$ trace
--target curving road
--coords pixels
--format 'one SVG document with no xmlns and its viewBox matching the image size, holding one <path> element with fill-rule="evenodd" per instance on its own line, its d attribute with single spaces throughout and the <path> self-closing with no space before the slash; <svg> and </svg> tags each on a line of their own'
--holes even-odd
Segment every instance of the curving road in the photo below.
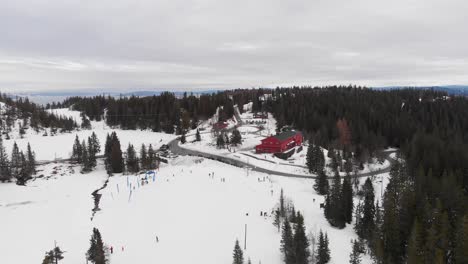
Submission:
<svg viewBox="0 0 468 264">
<path fill-rule="evenodd" d="M 317 176 L 291 173 L 282 172 L 271 170 L 256 166 L 252 164 L 239 160 L 229 157 L 208 153 L 200 151 L 183 148 L 179 146 L 179 139 L 177 138 L 168 143 L 170 150 L 175 154 L 183 156 L 192 156 L 201 157 L 218 161 L 238 167 L 245 168 L 249 168 L 255 171 L 275 175 L 288 177 L 301 178 L 306 178 L 313 179 Z M 389 166 L 374 172 L 358 173 L 358 177 L 366 177 L 390 172 L 391 165 L 394 160 L 389 156 L 396 151 L 385 151 L 385 159 L 391 162 Z"/>
</svg>

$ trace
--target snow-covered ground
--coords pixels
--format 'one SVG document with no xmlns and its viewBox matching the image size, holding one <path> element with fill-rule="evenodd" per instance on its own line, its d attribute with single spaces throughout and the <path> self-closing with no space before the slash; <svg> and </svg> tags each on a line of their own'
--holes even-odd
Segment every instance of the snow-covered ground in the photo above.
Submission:
<svg viewBox="0 0 468 264">
<path fill-rule="evenodd" d="M 80 174 L 78 169 L 71 170 L 68 165 L 48 165 L 41 167 L 47 177 L 56 168 L 59 172 L 49 179 L 36 179 L 24 187 L 11 184 L 0 184 L 1 249 L 0 263 L 34 263 L 42 260 L 45 251 L 52 248 L 55 240 L 66 253 L 62 263 L 85 263 L 85 253 L 88 247 L 92 228 L 96 227 L 100 230 L 106 245 L 114 248 L 110 263 L 199 263 L 216 264 L 232 262 L 232 249 L 237 238 L 244 247 L 244 228 L 247 223 L 247 244 L 246 257 L 250 257 L 253 263 L 263 263 L 278 264 L 282 263 L 280 249 L 280 234 L 273 224 L 273 218 L 260 216 L 260 211 L 270 212 L 277 206 L 281 187 L 286 195 L 304 215 L 308 234 L 317 234 L 320 229 L 328 233 L 332 258 L 330 263 L 347 263 L 351 249 L 350 240 L 356 238 L 351 224 L 341 231 L 331 227 L 326 221 L 320 208 L 323 198 L 315 193 L 312 180 L 269 176 L 205 159 L 190 157 L 178 157 L 156 172 L 155 182 L 151 177 L 147 185 L 138 184 L 138 176 L 117 175 L 110 178 L 108 185 L 102 192 L 100 210 L 91 222 L 91 210 L 94 204 L 90 193 L 102 185 L 106 175 L 101 164 L 95 172 L 88 174 Z M 366 257 L 363 263 L 371 263 Z M 159 243 L 155 242 L 158 235 Z"/>
<path fill-rule="evenodd" d="M 31 129 L 27 130 L 23 138 L 20 137 L 18 133 L 10 133 L 11 139 L 9 140 L 4 139 L 4 145 L 8 153 L 11 153 L 13 144 L 15 141 L 20 149 L 25 150 L 29 141 L 32 150 L 36 152 L 36 160 L 43 161 L 59 159 L 65 159 L 70 157 L 72 152 L 72 147 L 77 134 L 81 140 L 85 140 L 95 132 L 102 146 L 101 153 L 103 153 L 105 140 L 108 133 L 116 132 L 120 140 L 122 150 L 125 151 L 129 143 L 133 144 L 138 151 L 143 143 L 147 145 L 152 144 L 154 148 L 158 148 L 163 144 L 175 138 L 175 135 L 153 132 L 149 130 L 131 130 L 113 129 L 107 126 L 103 121 L 98 122 L 91 122 L 92 126 L 92 130 L 81 130 L 68 133 L 58 133 L 52 137 L 49 132 L 47 136 L 43 136 L 44 131 L 36 132 Z M 59 115 L 74 118 L 77 122 L 81 122 L 80 112 L 67 109 L 48 110 Z"/>
<path fill-rule="evenodd" d="M 38 175 L 44 176 L 28 182 L 26 186 L 19 186 L 12 183 L 0 184 L 0 263 L 37 263 L 42 260 L 45 251 L 52 249 L 55 241 L 65 252 L 63 264 L 86 263 L 85 257 L 93 227 L 99 228 L 106 246 L 114 248 L 114 253 L 110 255 L 110 263 L 204 263 L 211 264 L 232 263 L 232 249 L 237 238 L 244 248 L 244 229 L 247 224 L 247 249 L 244 255 L 254 263 L 283 264 L 280 248 L 280 234 L 274 225 L 272 217 L 260 216 L 260 211 L 271 213 L 278 203 L 280 190 L 284 189 L 284 194 L 305 217 L 306 231 L 308 235 L 317 235 L 320 229 L 328 233 L 332 258 L 330 263 L 348 263 L 351 247 L 350 240 L 356 238 L 352 224 L 341 230 L 330 227 L 319 205 L 325 200 L 313 190 L 313 180 L 272 176 L 197 157 L 178 157 L 163 165 L 156 173 L 154 181 L 151 177 L 145 186 L 138 180 L 140 176 L 118 174 L 109 178 L 108 186 L 101 191 L 100 210 L 91 221 L 94 202 L 91 193 L 102 186 L 107 178 L 101 159 L 96 170 L 88 174 L 81 174 L 80 169 L 65 162 L 38 166 Z M 262 135 L 255 126 L 245 125 L 239 128 L 245 142 L 233 152 L 213 146 L 209 133 L 202 134 L 202 142 L 190 143 L 182 146 L 221 155 L 227 155 L 273 169 L 297 173 L 306 173 L 302 167 L 280 164 L 289 162 L 268 156 L 261 160 L 247 156 L 258 141 L 274 131 L 275 120 L 270 116 Z M 91 134 L 92 130 L 83 130 L 72 133 L 46 137 L 29 130 L 23 139 L 3 140 L 9 152 L 14 140 L 24 149 L 29 141 L 39 160 L 50 160 L 69 157 L 76 133 L 82 140 Z M 123 149 L 130 142 L 137 148 L 143 143 L 158 147 L 171 141 L 176 136 L 146 131 L 116 130 Z M 103 145 L 107 134 L 113 131 L 102 122 L 92 122 L 93 129 Z M 373 180 L 377 199 L 388 182 L 388 174 L 381 174 Z M 63 109 L 57 113 L 79 119 L 79 113 Z M 294 158 L 294 165 L 304 163 L 305 149 Z M 372 263 L 368 256 L 364 256 L 363 263 Z M 250 118 L 247 113 L 242 115 L 242 120 Z M 193 135 L 187 137 L 188 141 L 194 140 Z M 361 185 L 366 178 L 360 178 Z"/>
</svg>

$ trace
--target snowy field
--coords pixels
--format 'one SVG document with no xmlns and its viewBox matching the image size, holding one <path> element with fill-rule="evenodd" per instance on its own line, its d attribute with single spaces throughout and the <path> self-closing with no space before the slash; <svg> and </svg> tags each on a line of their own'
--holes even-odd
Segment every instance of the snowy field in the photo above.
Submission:
<svg viewBox="0 0 468 264">
<path fill-rule="evenodd" d="M 332 257 L 331 263 L 347 263 L 351 249 L 350 239 L 357 238 L 350 224 L 343 230 L 331 228 L 318 205 L 323 202 L 323 197 L 316 194 L 312 187 L 313 180 L 278 177 L 252 172 L 213 161 L 199 158 L 179 157 L 157 171 L 154 182 L 151 177 L 147 185 L 138 184 L 138 176 L 117 175 L 110 178 L 108 186 L 102 191 L 101 209 L 91 222 L 91 210 L 94 205 L 91 193 L 102 185 L 105 179 L 105 173 L 102 166 L 95 172 L 84 175 L 65 164 L 57 166 L 59 173 L 48 179 L 37 179 L 28 183 L 26 187 L 9 184 L 0 184 L 0 215 L 2 219 L 0 247 L 0 263 L 36 263 L 42 259 L 44 252 L 52 247 L 55 240 L 66 251 L 65 258 L 61 263 L 85 263 L 84 255 L 89 245 L 89 239 L 93 227 L 99 228 L 106 245 L 115 249 L 111 257 L 111 263 L 206 263 L 210 264 L 231 263 L 233 245 L 237 237 L 244 247 L 244 227 L 247 223 L 247 248 L 245 255 L 251 258 L 253 263 L 263 263 L 278 264 L 282 263 L 280 249 L 280 234 L 274 226 L 272 217 L 261 217 L 260 211 L 270 212 L 277 206 L 281 187 L 285 194 L 304 215 L 308 234 L 318 234 L 320 228 L 329 234 Z M 43 167 L 45 174 L 50 175 L 53 170 L 54 164 Z M 365 256 L 363 263 L 371 263 Z M 214 178 L 208 175 L 214 172 Z M 23 254 L 26 248 L 29 254 Z M 158 235 L 159 243 L 155 242 Z"/>
<path fill-rule="evenodd" d="M 147 146 L 151 143 L 156 150 L 163 144 L 175 138 L 177 136 L 164 133 L 158 133 L 147 130 L 131 130 L 113 129 L 109 127 L 103 121 L 99 122 L 91 122 L 92 126 L 92 130 L 81 130 L 68 133 L 58 133 L 54 136 L 49 135 L 43 137 L 44 131 L 37 132 L 29 128 L 22 139 L 18 133 L 11 133 L 11 140 L 4 139 L 4 146 L 9 154 L 15 141 L 20 149 L 25 150 L 29 141 L 32 148 L 36 153 L 36 159 L 39 161 L 49 161 L 57 159 L 66 159 L 70 157 L 72 152 L 72 147 L 77 134 L 81 140 L 85 140 L 95 132 L 101 144 L 101 154 L 103 153 L 105 140 L 108 133 L 116 132 L 120 140 L 122 150 L 125 151 L 129 143 L 132 143 L 138 151 L 143 143 Z M 66 109 L 55 109 L 49 111 L 61 116 L 72 117 L 80 124 L 81 122 L 80 112 Z"/>
</svg>

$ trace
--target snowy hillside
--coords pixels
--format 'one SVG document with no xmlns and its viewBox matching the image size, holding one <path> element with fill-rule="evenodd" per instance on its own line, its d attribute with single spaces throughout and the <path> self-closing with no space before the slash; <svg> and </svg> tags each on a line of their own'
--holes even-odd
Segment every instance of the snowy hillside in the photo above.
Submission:
<svg viewBox="0 0 468 264">
<path fill-rule="evenodd" d="M 278 264 L 282 263 L 280 251 L 280 234 L 272 223 L 271 211 L 277 206 L 280 190 L 284 189 L 285 194 L 304 215 L 308 234 L 317 234 L 321 228 L 329 234 L 332 257 L 331 263 L 347 263 L 351 249 L 350 240 L 357 238 L 351 225 L 342 230 L 334 229 L 327 223 L 319 206 L 324 199 L 313 191 L 311 180 L 277 177 L 253 172 L 212 161 L 199 158 L 179 157 L 156 172 L 155 182 L 150 178 L 149 183 L 143 186 L 139 185 L 136 176 L 115 176 L 110 178 L 108 186 L 103 190 L 100 208 L 93 221 L 90 220 L 93 203 L 91 192 L 100 187 L 105 179 L 105 173 L 101 165 L 94 173 L 83 175 L 67 165 L 49 165 L 41 167 L 48 176 L 56 169 L 57 175 L 49 179 L 36 179 L 24 187 L 8 184 L 0 184 L 0 215 L 2 219 L 0 248 L 5 249 L 0 256 L 1 263 L 34 263 L 43 256 L 44 252 L 53 246 L 54 240 L 67 252 L 62 263 L 83 263 L 92 227 L 99 227 L 106 245 L 116 250 L 110 257 L 111 263 L 206 263 L 210 264 L 231 263 L 232 248 L 236 237 L 243 243 L 245 223 L 247 226 L 247 249 L 244 254 L 251 258 L 253 263 L 265 263 Z M 10 243 L 19 237 L 23 237 L 20 243 Z M 266 211 L 269 217 L 260 216 L 260 211 Z M 21 254 L 26 247 L 29 254 Z M 208 175 L 214 172 L 214 178 Z M 371 263 L 366 258 L 364 263 Z M 159 243 L 155 242 L 158 235 Z"/>
<path fill-rule="evenodd" d="M 29 141 L 32 148 L 36 153 L 36 159 L 39 161 L 46 161 L 58 159 L 66 159 L 71 157 L 72 147 L 76 134 L 82 140 L 88 138 L 93 132 L 95 132 L 102 146 L 104 144 L 107 134 L 116 131 L 121 141 L 122 150 L 125 150 L 129 143 L 132 143 L 138 150 L 143 143 L 147 145 L 152 144 L 154 148 L 159 148 L 163 143 L 175 138 L 173 134 L 157 133 L 149 131 L 139 131 L 115 129 L 110 128 L 103 121 L 99 122 L 91 122 L 92 126 L 92 130 L 79 130 L 69 133 L 59 133 L 54 136 L 43 136 L 43 133 L 38 133 L 33 130 L 29 129 L 23 137 L 15 136 L 8 140 L 4 140 L 4 144 L 9 154 L 15 141 L 21 149 L 25 149 Z M 78 122 L 81 122 L 80 112 L 67 109 L 54 109 L 49 111 L 60 116 L 71 117 Z"/>
</svg>

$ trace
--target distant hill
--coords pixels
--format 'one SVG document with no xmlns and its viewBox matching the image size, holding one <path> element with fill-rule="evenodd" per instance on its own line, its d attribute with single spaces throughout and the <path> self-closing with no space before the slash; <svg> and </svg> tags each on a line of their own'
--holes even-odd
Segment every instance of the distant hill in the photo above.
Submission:
<svg viewBox="0 0 468 264">
<path fill-rule="evenodd" d="M 422 86 L 418 87 L 398 86 L 377 87 L 371 87 L 374 89 L 384 89 L 388 90 L 397 89 L 404 89 L 409 88 L 413 89 L 430 90 L 443 91 L 448 93 L 446 94 L 453 95 L 468 96 L 468 85 L 448 85 L 444 86 Z"/>
</svg>

